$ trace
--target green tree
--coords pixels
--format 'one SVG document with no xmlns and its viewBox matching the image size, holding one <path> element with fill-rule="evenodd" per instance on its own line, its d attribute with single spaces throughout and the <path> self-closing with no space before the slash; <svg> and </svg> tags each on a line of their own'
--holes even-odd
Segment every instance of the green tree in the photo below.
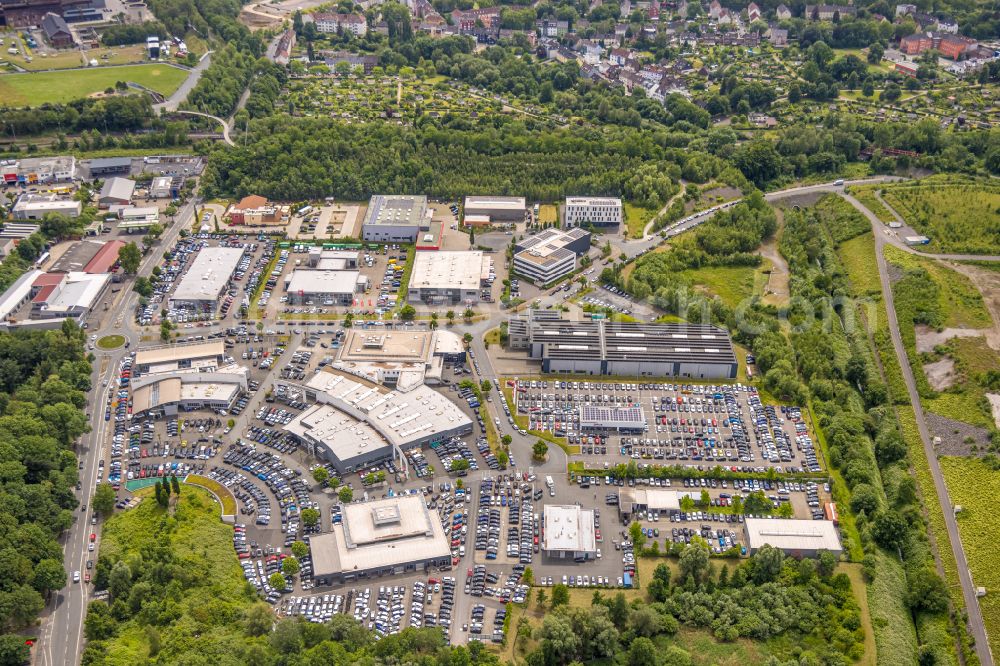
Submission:
<svg viewBox="0 0 1000 666">
<path fill-rule="evenodd" d="M 105 516 L 109 515 L 113 512 L 116 499 L 116 494 L 112 485 L 105 482 L 98 485 L 92 497 L 92 505 L 95 511 L 100 514 Z"/>
<path fill-rule="evenodd" d="M 409 304 L 405 304 L 400 310 L 399 315 L 402 320 L 407 321 L 413 321 L 416 315 L 416 311 L 414 307 Z"/>
<path fill-rule="evenodd" d="M 353 502 L 353 492 L 351 488 L 347 486 L 343 486 L 338 493 L 338 497 L 341 503 L 346 504 Z"/>
<path fill-rule="evenodd" d="M 118 561 L 113 566 L 110 573 L 108 589 L 111 600 L 115 601 L 119 599 L 123 599 L 127 597 L 132 585 L 132 572 L 128 564 L 123 561 Z"/>
<path fill-rule="evenodd" d="M 0 636 L 0 664 L 5 664 L 13 666 L 18 666 L 29 663 L 30 659 L 30 647 L 27 645 L 23 636 L 15 634 L 4 634 Z"/>
<path fill-rule="evenodd" d="M 544 461 L 548 451 L 548 445 L 545 441 L 538 439 L 532 448 L 533 454 L 533 458 L 537 461 Z"/>
<path fill-rule="evenodd" d="M 291 547 L 291 550 L 294 556 L 300 560 L 308 556 L 309 552 L 309 548 L 308 545 L 301 541 L 294 541 Z"/>
<path fill-rule="evenodd" d="M 52 558 L 47 558 L 39 561 L 34 567 L 32 574 L 32 587 L 39 592 L 44 594 L 50 591 L 61 589 L 65 586 L 67 575 L 63 565 L 59 560 Z"/>
<path fill-rule="evenodd" d="M 320 517 L 320 512 L 314 508 L 310 507 L 302 510 L 300 514 L 303 524 L 308 527 L 312 527 L 318 524 Z"/>
<path fill-rule="evenodd" d="M 257 602 L 247 608 L 244 614 L 244 629 L 248 636 L 262 636 L 268 633 L 271 629 L 274 623 L 274 615 L 270 606 L 263 602 Z"/>
<path fill-rule="evenodd" d="M 694 501 L 689 494 L 685 494 L 681 499 L 680 504 L 680 510 L 686 513 L 690 513 L 694 511 L 695 505 Z"/>
<path fill-rule="evenodd" d="M 467 324 L 471 321 L 475 314 L 471 307 L 467 307 L 463 312 L 463 318 Z"/>
<path fill-rule="evenodd" d="M 463 458 L 455 458 L 451 463 L 450 471 L 455 472 L 466 471 L 470 469 L 470 463 L 467 459 Z"/>
<path fill-rule="evenodd" d="M 944 613 L 948 608 L 949 600 L 947 587 L 943 579 L 933 570 L 928 567 L 923 567 L 909 574 L 907 578 L 907 591 L 906 602 L 913 612 Z"/>
<path fill-rule="evenodd" d="M 539 608 L 544 607 L 547 599 L 547 595 L 544 588 L 538 588 L 536 595 L 536 602 Z"/>
<path fill-rule="evenodd" d="M 312 471 L 312 475 L 315 481 L 321 485 L 325 483 L 329 479 L 329 474 L 328 470 L 324 467 L 317 467 Z"/>
<path fill-rule="evenodd" d="M 774 582 L 780 575 L 784 560 L 784 552 L 765 543 L 757 552 L 752 559 L 753 563 L 753 578 L 756 583 L 761 584 L 769 582 Z"/>
<path fill-rule="evenodd" d="M 504 434 L 501 438 L 501 442 L 504 447 L 509 447 L 512 443 L 513 439 L 511 434 Z"/>
<path fill-rule="evenodd" d="M 179 482 L 176 476 L 171 476 L 170 480 L 171 490 L 174 495 L 179 496 L 180 494 L 180 487 Z"/>
<path fill-rule="evenodd" d="M 445 315 L 448 322 L 449 326 L 454 324 L 454 322 L 456 315 L 454 310 L 448 310 Z"/>
<path fill-rule="evenodd" d="M 681 552 L 678 562 L 678 569 L 681 581 L 685 580 L 690 576 L 697 583 L 703 582 L 710 571 L 710 551 L 706 542 L 701 537 L 695 537 Z"/>
<path fill-rule="evenodd" d="M 134 242 L 130 242 L 120 248 L 118 253 L 119 263 L 123 271 L 127 274 L 134 275 L 138 270 L 141 259 L 141 252 L 138 247 Z"/>
<path fill-rule="evenodd" d="M 300 569 L 300 565 L 298 561 L 295 557 L 290 556 L 283 559 L 281 565 L 282 573 L 287 577 L 293 577 L 299 573 Z"/>
<path fill-rule="evenodd" d="M 647 539 L 642 532 L 642 526 L 637 522 L 633 522 L 629 527 L 629 531 L 630 537 L 636 549 L 641 549 Z"/>
<path fill-rule="evenodd" d="M 641 636 L 633 640 L 628 651 L 628 662 L 629 666 L 656 666 L 657 662 L 657 650 L 651 639 Z"/>
<path fill-rule="evenodd" d="M 509 454 L 505 450 L 501 449 L 495 453 L 499 465 L 502 469 L 506 469 L 509 463 Z"/>
<path fill-rule="evenodd" d="M 701 507 L 709 507 L 711 503 L 711 499 L 707 489 L 702 488 L 700 495 L 700 501 L 699 503 Z"/>
<path fill-rule="evenodd" d="M 268 579 L 270 587 L 276 590 L 281 591 L 286 588 L 287 582 L 283 574 L 277 572 L 270 575 Z"/>
<path fill-rule="evenodd" d="M 551 603 L 553 609 L 561 606 L 569 604 L 569 587 L 566 585 L 560 583 L 553 586 L 552 591 L 552 599 Z"/>
</svg>

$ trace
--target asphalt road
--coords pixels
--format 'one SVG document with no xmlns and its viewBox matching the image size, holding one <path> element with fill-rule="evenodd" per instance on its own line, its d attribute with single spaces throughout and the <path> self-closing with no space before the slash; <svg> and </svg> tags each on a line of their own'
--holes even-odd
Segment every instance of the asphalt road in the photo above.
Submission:
<svg viewBox="0 0 1000 666">
<path fill-rule="evenodd" d="M 888 244 L 898 245 L 893 240 L 899 241 L 877 217 L 854 197 L 842 193 L 846 200 L 867 217 L 871 224 L 875 238 L 876 256 L 882 292 L 885 300 L 889 328 L 894 349 L 906 384 L 909 401 L 913 406 L 925 456 L 928 462 L 956 562 L 965 605 L 968 615 L 968 629 L 975 641 L 976 652 L 982 666 L 992 666 L 993 661 L 978 600 L 975 593 L 975 587 L 961 541 L 953 508 L 926 422 L 913 374 L 900 333 L 895 309 L 892 288 L 883 249 Z M 915 252 L 903 243 L 902 248 L 915 254 L 938 258 L 950 258 L 955 255 L 931 255 Z M 995 261 L 1000 258 L 989 257 Z"/>
<path fill-rule="evenodd" d="M 100 545 L 100 522 L 92 527 L 91 520 L 94 516 L 91 498 L 96 485 L 97 471 L 115 422 L 104 420 L 104 397 L 108 389 L 103 384 L 113 385 L 121 358 L 129 351 L 122 347 L 113 351 L 93 350 L 96 357 L 92 375 L 92 389 L 87 407 L 91 432 L 82 438 L 76 454 L 84 467 L 78 472 L 83 489 L 79 492 L 81 505 L 87 503 L 87 512 L 77 511 L 74 523 L 63 536 L 64 560 L 68 578 L 67 586 L 55 594 L 44 611 L 33 662 L 40 666 L 67 666 L 79 663 L 84 641 L 83 627 L 91 586 L 83 582 L 87 559 L 96 560 Z M 113 334 L 123 335 L 135 346 L 139 340 L 139 332 L 133 328 L 134 320 L 131 316 L 139 296 L 127 285 L 118 294 L 112 307 L 106 312 L 100 312 L 101 322 L 92 321 L 87 333 L 100 337 Z M 183 228 L 190 228 L 197 200 L 185 205 L 174 218 L 175 222 L 167 228 L 160 243 L 147 254 L 140 265 L 139 274 L 147 276 L 162 257 L 163 249 L 172 246 Z M 94 553 L 86 550 L 90 532 L 98 534 Z M 81 572 L 81 581 L 73 584 L 71 575 L 77 570 Z"/>
<path fill-rule="evenodd" d="M 200 79 L 205 70 L 210 66 L 212 51 L 208 51 L 202 57 L 198 64 L 191 70 L 189 75 L 177 90 L 168 98 L 162 103 L 154 105 L 154 110 L 168 112 L 176 111 L 180 103 L 184 101 Z"/>
</svg>

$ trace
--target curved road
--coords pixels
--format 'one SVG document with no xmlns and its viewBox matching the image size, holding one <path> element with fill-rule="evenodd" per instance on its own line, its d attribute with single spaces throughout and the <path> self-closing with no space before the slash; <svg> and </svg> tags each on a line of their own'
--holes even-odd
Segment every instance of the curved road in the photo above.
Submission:
<svg viewBox="0 0 1000 666">
<path fill-rule="evenodd" d="M 228 123 L 224 119 L 205 113 L 194 111 L 182 110 L 178 110 L 173 113 L 197 116 L 211 119 L 223 126 L 223 138 L 226 143 L 231 146 L 235 146 L 234 142 L 230 137 L 230 128 Z"/>
<path fill-rule="evenodd" d="M 189 93 L 197 84 L 205 70 L 210 66 L 211 62 L 212 51 L 208 51 L 202 57 L 197 65 L 190 70 L 190 74 L 175 92 L 162 103 L 154 105 L 154 110 L 168 112 L 175 111 L 178 107 L 180 103 L 184 101 Z"/>
</svg>

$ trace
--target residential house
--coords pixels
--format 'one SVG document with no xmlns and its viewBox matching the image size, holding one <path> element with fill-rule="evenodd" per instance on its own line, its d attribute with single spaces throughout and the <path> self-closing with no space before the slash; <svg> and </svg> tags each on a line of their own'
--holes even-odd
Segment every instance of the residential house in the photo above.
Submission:
<svg viewBox="0 0 1000 666">
<path fill-rule="evenodd" d="M 898 4 L 895 8 L 895 16 L 898 17 L 915 14 L 917 11 L 917 6 L 913 4 Z"/>
<path fill-rule="evenodd" d="M 785 4 L 780 4 L 776 9 L 776 17 L 780 20 L 789 20 L 793 17 L 791 11 Z"/>
<path fill-rule="evenodd" d="M 747 9 L 748 22 L 752 23 L 752 22 L 763 19 L 763 13 L 759 6 L 755 2 L 751 2 Z"/>
<path fill-rule="evenodd" d="M 722 6 L 718 0 L 712 0 L 709 6 L 709 17 L 712 19 L 718 20 L 720 15 L 723 10 Z"/>
<path fill-rule="evenodd" d="M 824 5 L 806 5 L 805 18 L 811 21 L 833 21 L 845 18 L 856 16 L 856 7 L 849 5 Z"/>
<path fill-rule="evenodd" d="M 935 49 L 939 51 L 942 56 L 956 61 L 974 54 L 978 51 L 978 42 L 973 39 L 958 35 L 938 32 L 915 33 L 900 39 L 900 51 L 907 55 L 918 55 L 928 50 Z"/>
<path fill-rule="evenodd" d="M 563 20 L 543 19 L 536 22 L 536 28 L 541 38 L 558 38 L 563 36 L 568 32 L 569 26 L 568 21 Z"/>
<path fill-rule="evenodd" d="M 329 68 L 334 69 L 340 62 L 346 62 L 353 67 L 362 67 L 366 75 L 370 74 L 374 68 L 378 65 L 379 59 L 377 55 L 358 55 L 345 51 L 321 51 L 318 55 L 325 63 Z"/>
<path fill-rule="evenodd" d="M 779 47 L 787 46 L 788 40 L 788 31 L 784 29 L 771 26 L 765 35 L 772 46 Z"/>
<path fill-rule="evenodd" d="M 612 64 L 620 66 L 625 65 L 631 54 L 630 49 L 618 48 L 612 48 L 609 59 Z"/>
<path fill-rule="evenodd" d="M 367 32 L 368 27 L 365 17 L 357 14 L 317 13 L 312 16 L 318 32 L 328 34 L 333 34 L 339 31 L 343 33 L 351 33 L 357 36 L 364 36 Z"/>
<path fill-rule="evenodd" d="M 467 10 L 465 11 L 457 9 L 452 12 L 453 23 L 464 33 L 470 33 L 478 27 L 493 28 L 499 28 L 501 8 L 497 7 L 487 7 L 489 8 Z"/>
</svg>

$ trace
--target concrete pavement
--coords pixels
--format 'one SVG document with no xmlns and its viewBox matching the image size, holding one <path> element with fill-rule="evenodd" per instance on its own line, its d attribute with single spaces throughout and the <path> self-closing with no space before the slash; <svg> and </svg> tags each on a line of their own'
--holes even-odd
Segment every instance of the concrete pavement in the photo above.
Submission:
<svg viewBox="0 0 1000 666">
<path fill-rule="evenodd" d="M 206 69 L 210 66 L 212 51 L 208 51 L 202 57 L 198 64 L 190 70 L 190 74 L 176 91 L 162 103 L 153 105 L 155 111 L 170 112 L 174 111 L 178 108 L 179 104 L 186 100 L 187 96 L 198 82 Z"/>
</svg>

